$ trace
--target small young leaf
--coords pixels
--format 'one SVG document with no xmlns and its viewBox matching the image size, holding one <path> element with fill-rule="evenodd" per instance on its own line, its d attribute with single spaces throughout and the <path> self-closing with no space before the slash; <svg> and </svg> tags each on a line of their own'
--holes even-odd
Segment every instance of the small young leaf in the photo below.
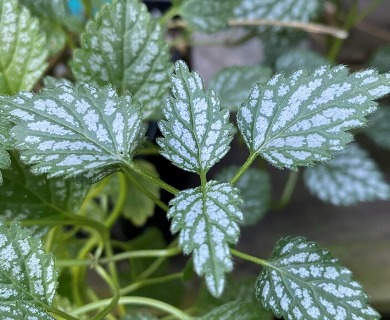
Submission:
<svg viewBox="0 0 390 320">
<path fill-rule="evenodd" d="M 335 205 L 353 205 L 360 201 L 383 200 L 390 199 L 390 186 L 386 183 L 382 174 L 374 162 L 365 151 L 353 143 L 346 149 L 336 154 L 334 158 L 327 163 L 316 165 L 315 167 L 306 169 L 304 175 L 304 180 L 307 187 L 314 195 L 325 202 L 329 202 Z"/>
<path fill-rule="evenodd" d="M 32 237 L 30 233 L 26 230 L 13 223 L 9 228 L 1 221 L 0 226 L 0 272 L 1 294 L 2 299 L 0 303 L 1 315 L 6 312 L 10 314 L 18 313 L 26 316 L 21 318 L 13 316 L 9 319 L 34 319 L 38 319 L 37 315 L 45 315 L 44 311 L 37 307 L 37 305 L 51 305 L 56 291 L 57 281 L 57 271 L 55 267 L 53 257 L 49 254 L 45 253 L 42 243 L 37 239 Z M 39 319 L 53 319 L 47 315 Z"/>
<path fill-rule="evenodd" d="M 317 243 L 307 241 L 301 237 L 287 237 L 280 240 L 276 245 L 270 259 L 265 268 L 261 273 L 256 284 L 256 295 L 266 309 L 272 310 L 277 317 L 282 317 L 287 320 L 315 320 L 319 319 L 330 320 L 337 319 L 342 320 L 357 319 L 372 320 L 380 318 L 378 313 L 367 304 L 367 297 L 359 283 L 351 279 L 351 273 L 347 268 L 340 266 L 338 259 L 334 258 L 329 252 L 319 247 Z"/>
<path fill-rule="evenodd" d="M 247 65 L 243 66 L 237 66 L 224 68 L 213 77 L 210 82 L 210 88 L 213 88 L 217 94 L 221 97 L 221 104 L 223 108 L 228 108 L 232 111 L 238 111 L 241 103 L 249 94 L 252 87 L 258 82 L 262 83 L 268 81 L 271 76 L 271 69 L 263 66 L 250 66 Z"/>
<path fill-rule="evenodd" d="M 275 66 L 276 71 L 281 73 L 288 74 L 292 73 L 298 69 L 305 68 L 314 70 L 316 68 L 329 63 L 326 58 L 325 58 L 316 52 L 300 49 L 296 49 L 294 50 L 290 50 L 285 53 L 279 57 L 278 57 L 276 61 Z"/>
<path fill-rule="evenodd" d="M 248 302 L 237 301 L 233 301 L 220 306 L 203 316 L 195 319 L 202 320 L 253 320 L 271 320 L 272 318 L 270 317 L 268 312 L 265 312 L 254 303 Z"/>
<path fill-rule="evenodd" d="M 318 0 L 280 0 L 276 1 L 272 0 L 240 0 L 240 4 L 234 8 L 234 16 L 239 19 L 249 19 L 256 20 L 261 19 L 281 21 L 298 21 L 307 22 L 318 12 L 320 1 Z M 280 27 L 273 27 L 274 31 L 280 29 Z"/>
<path fill-rule="evenodd" d="M 370 60 L 369 65 L 371 67 L 378 69 L 378 71 L 382 73 L 389 72 L 390 70 L 390 62 L 389 64 L 390 58 L 390 45 L 385 45 L 387 46 L 380 47 Z"/>
<path fill-rule="evenodd" d="M 64 211 L 74 213 L 77 211 L 83 200 L 88 189 L 86 186 L 75 183 L 73 180 L 65 180 L 61 178 L 53 179 L 48 179 L 43 175 L 38 176 L 31 173 L 28 168 L 19 161 L 12 157 L 12 165 L 10 169 L 4 171 L 4 187 L 0 189 L 0 216 L 4 219 L 20 220 L 27 219 L 51 219 Z M 35 226 L 29 228 L 36 235 L 42 235 L 46 229 Z"/>
<path fill-rule="evenodd" d="M 168 101 L 163 111 L 166 119 L 159 122 L 159 127 L 164 137 L 157 140 L 162 149 L 161 154 L 180 168 L 187 171 L 199 173 L 206 172 L 228 152 L 230 143 L 232 139 L 233 128 L 229 121 L 229 110 L 220 108 L 220 101 L 213 90 L 204 91 L 202 80 L 198 74 L 194 72 L 190 72 L 184 62 L 180 61 L 175 64 L 175 73 L 171 78 L 171 83 L 173 96 Z"/>
<path fill-rule="evenodd" d="M 225 273 L 231 271 L 233 267 L 231 256 L 228 244 L 234 244 L 238 241 L 239 233 L 238 222 L 242 221 L 242 214 L 237 207 L 241 202 L 238 192 L 238 189 L 226 183 L 219 183 L 212 181 L 206 184 L 204 189 L 200 187 L 181 191 L 170 203 L 170 208 L 168 212 L 168 217 L 172 219 L 171 230 L 173 234 L 180 231 L 179 240 L 179 244 L 183 249 L 183 253 L 188 254 L 193 253 L 194 268 L 198 275 L 205 275 L 206 283 L 210 293 L 214 296 L 220 296 L 223 291 L 225 283 Z"/>
<path fill-rule="evenodd" d="M 29 11 L 25 8 L 20 6 L 16 0 L 4 0 L 0 2 L 0 94 L 14 94 L 20 91 L 26 90 L 27 91 L 31 89 L 44 72 L 47 65 L 46 60 L 48 53 L 46 47 L 46 40 L 40 29 L 39 23 L 36 18 L 32 18 Z"/>
<path fill-rule="evenodd" d="M 96 182 L 113 172 L 119 170 L 121 164 L 129 162 L 143 142 L 146 128 L 143 122 L 138 103 L 132 101 L 131 96 L 119 97 L 112 87 L 96 88 L 87 84 L 80 84 L 76 88 L 65 86 L 41 90 L 40 94 L 22 93 L 14 97 L 0 99 L 3 106 L 15 120 L 17 124 L 10 133 L 17 139 L 16 145 L 21 151 L 21 159 L 28 164 L 34 164 L 31 169 L 35 173 L 40 174 L 48 172 L 50 177 L 77 177 L 91 183 Z"/>
<path fill-rule="evenodd" d="M 369 138 L 373 140 L 377 145 L 383 148 L 390 150 L 390 106 L 383 106 L 370 117 L 368 126 L 365 128 L 365 132 Z"/>
<path fill-rule="evenodd" d="M 211 1 L 207 0 L 185 0 L 181 8 L 181 14 L 182 18 L 188 22 L 193 28 L 203 31 L 208 32 L 214 32 L 222 29 L 227 27 L 228 20 L 233 14 L 233 8 L 238 4 L 240 0 L 215 0 Z"/>
<path fill-rule="evenodd" d="M 376 110 L 377 104 L 373 100 L 383 97 L 390 92 L 390 74 L 378 75 L 376 71 L 371 69 L 358 72 L 348 75 L 348 70 L 342 66 L 331 68 L 324 66 L 310 72 L 303 70 L 298 70 L 288 78 L 278 73 L 265 85 L 255 85 L 249 97 L 243 104 L 237 115 L 238 126 L 250 151 L 259 154 L 276 167 L 283 168 L 295 169 L 299 166 L 307 166 L 317 161 L 324 161 L 330 159 L 332 151 L 341 151 L 352 139 L 352 134 L 344 132 L 349 129 L 363 126 L 366 122 L 366 116 Z"/>
<path fill-rule="evenodd" d="M 241 177 L 237 182 L 236 186 L 239 188 L 243 201 L 241 207 L 243 214 L 243 225 L 254 225 L 264 216 L 269 207 L 269 203 L 271 198 L 271 187 L 269 177 L 265 171 L 249 168 Z M 231 166 L 225 168 L 218 173 L 215 179 L 226 183 L 232 178 L 239 168 L 238 166 Z"/>
<path fill-rule="evenodd" d="M 163 97 L 168 91 L 169 83 L 168 79 L 171 72 L 171 66 L 167 44 L 163 39 L 161 29 L 157 22 L 152 19 L 145 5 L 136 0 L 114 0 L 109 4 L 103 7 L 101 12 L 97 15 L 96 20 L 87 25 L 86 32 L 82 36 L 82 48 L 75 51 L 74 60 L 72 64 L 73 72 L 78 80 L 88 82 L 93 81 L 101 85 L 110 84 L 117 88 L 121 93 L 128 91 L 142 104 L 144 118 L 156 118 L 161 112 L 159 108 Z"/>
</svg>

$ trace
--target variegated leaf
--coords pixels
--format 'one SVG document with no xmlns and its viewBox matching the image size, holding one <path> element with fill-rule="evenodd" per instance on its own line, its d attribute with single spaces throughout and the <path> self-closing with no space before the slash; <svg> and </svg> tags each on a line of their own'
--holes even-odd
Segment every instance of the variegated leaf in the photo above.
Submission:
<svg viewBox="0 0 390 320">
<path fill-rule="evenodd" d="M 228 25 L 228 20 L 233 14 L 233 8 L 238 4 L 240 0 L 215 0 L 211 1 L 207 0 L 185 0 L 182 6 L 180 11 L 182 18 L 190 24 L 195 29 L 207 32 L 214 32 L 222 29 Z"/>
<path fill-rule="evenodd" d="M 261 273 L 256 284 L 256 295 L 266 309 L 272 310 L 277 317 L 282 317 L 287 320 L 347 320 L 354 319 L 375 320 L 380 318 L 379 314 L 367 304 L 367 296 L 359 283 L 351 279 L 351 271 L 340 265 L 338 259 L 334 258 L 329 252 L 319 247 L 317 243 L 308 241 L 301 237 L 287 237 L 282 239 L 277 243 L 270 259 L 265 268 Z"/>
<path fill-rule="evenodd" d="M 372 140 L 379 146 L 386 149 L 390 150 L 390 106 L 383 106 L 370 117 L 368 126 L 365 128 L 365 132 L 371 140 Z"/>
<path fill-rule="evenodd" d="M 28 168 L 14 157 L 12 157 L 12 165 L 9 169 L 4 171 L 4 186 L 0 190 L 0 215 L 3 219 L 8 220 L 43 219 L 52 219 L 65 211 L 71 213 L 77 212 L 86 194 L 88 187 L 84 185 L 78 184 L 71 180 L 64 180 L 63 178 L 47 179 L 45 175 L 33 175 Z M 36 236 L 41 236 L 48 229 L 35 226 L 28 227 Z"/>
<path fill-rule="evenodd" d="M 243 225 L 254 225 L 262 218 L 263 218 L 269 207 L 271 196 L 271 186 L 269 176 L 265 171 L 249 168 L 245 172 L 236 183 L 236 185 L 240 190 L 243 201 L 241 207 L 243 214 Z M 216 180 L 227 182 L 232 178 L 239 168 L 238 166 L 229 166 L 220 171 L 216 176 Z"/>
<path fill-rule="evenodd" d="M 9 227 L 0 221 L 0 290 L 1 294 L 0 309 L 3 319 L 53 319 L 37 306 L 44 305 L 51 305 L 56 292 L 58 272 L 55 267 L 52 255 L 45 253 L 42 243 L 31 235 L 28 231 L 13 223 Z M 5 316 L 10 314 L 11 318 Z"/>
<path fill-rule="evenodd" d="M 259 82 L 262 83 L 268 81 L 271 76 L 271 69 L 263 66 L 252 66 L 246 65 L 244 66 L 237 66 L 224 68 L 213 77 L 210 82 L 210 87 L 214 89 L 221 98 L 221 104 L 223 108 L 228 108 L 232 111 L 238 111 L 239 108 L 243 100 L 249 95 L 250 91 L 254 84 Z"/>
<path fill-rule="evenodd" d="M 11 163 L 10 157 L 7 151 L 8 150 L 12 148 L 13 144 L 12 140 L 10 136 L 10 130 L 12 126 L 5 118 L 0 111 L 0 169 L 5 169 L 9 167 Z M 3 181 L 3 177 L 1 171 L 0 173 L 0 185 L 2 185 Z"/>
<path fill-rule="evenodd" d="M 134 102 L 130 96 L 119 97 L 112 87 L 96 88 L 87 84 L 81 84 L 76 87 L 61 86 L 42 90 L 39 95 L 25 92 L 13 97 L 0 99 L 0 101 L 17 123 L 12 130 L 12 135 L 17 139 L 16 146 L 21 152 L 21 159 L 28 164 L 33 164 L 32 171 L 38 174 L 49 173 L 49 177 L 77 177 L 88 182 L 96 182 L 113 172 L 119 170 L 121 164 L 129 162 L 143 142 L 146 128 L 143 122 L 138 103 Z"/>
<path fill-rule="evenodd" d="M 234 244 L 238 241 L 239 233 L 239 228 L 238 223 L 242 221 L 242 213 L 237 207 L 241 202 L 237 189 L 226 183 L 219 183 L 212 181 L 201 187 L 181 191 L 170 203 L 170 208 L 168 212 L 168 217 L 172 219 L 171 230 L 173 234 L 180 231 L 179 240 L 179 244 L 182 248 L 185 254 L 189 254 L 193 251 L 193 257 L 194 269 L 199 276 L 205 275 L 206 284 L 210 292 L 214 296 L 221 296 L 225 285 L 225 273 L 232 270 L 233 265 L 229 248 L 229 244 Z"/>
<path fill-rule="evenodd" d="M 376 71 L 370 69 L 350 74 L 346 68 L 342 66 L 331 68 L 324 66 L 310 72 L 303 70 L 299 70 L 286 79 L 282 74 L 277 74 L 265 85 L 255 85 L 249 97 L 243 104 L 237 115 L 238 126 L 250 151 L 259 154 L 275 166 L 281 168 L 295 169 L 299 166 L 307 166 L 317 161 L 324 161 L 331 158 L 331 152 L 343 150 L 346 144 L 352 140 L 352 134 L 344 132 L 349 129 L 363 126 L 366 122 L 366 116 L 376 110 L 377 104 L 373 100 L 383 97 L 390 92 L 390 74 L 379 75 Z"/>
<path fill-rule="evenodd" d="M 288 74 L 292 73 L 298 69 L 305 68 L 314 70 L 322 65 L 330 64 L 329 63 L 326 58 L 316 52 L 305 49 L 297 49 L 293 50 L 290 50 L 285 53 L 276 59 L 275 66 L 276 71 L 281 73 Z"/>
<path fill-rule="evenodd" d="M 10 302 L 0 303 L 0 320 L 11 320 L 9 319 L 15 320 L 23 319 L 31 320 L 29 319 L 37 320 L 35 319 L 44 320 L 56 320 L 54 318 L 41 308 L 35 305 L 25 301 L 16 300 L 18 301 Z"/>
<path fill-rule="evenodd" d="M 234 8 L 234 16 L 239 19 L 249 19 L 256 20 L 261 19 L 281 21 L 298 21 L 307 22 L 318 12 L 320 5 L 320 0 L 277 0 L 279 1 L 271 0 L 240 0 L 240 4 Z M 275 31 L 281 27 L 273 27 Z"/>
<path fill-rule="evenodd" d="M 190 72 L 184 62 L 180 61 L 175 64 L 175 73 L 171 78 L 171 83 L 173 96 L 168 100 L 163 110 L 166 120 L 159 121 L 159 127 L 164 137 L 157 140 L 162 149 L 161 154 L 180 168 L 187 171 L 199 173 L 205 173 L 227 153 L 230 147 L 229 145 L 232 139 L 232 134 L 233 128 L 229 121 L 229 110 L 225 109 L 221 109 L 220 101 L 213 90 L 204 91 L 202 78 L 195 72 Z"/>
<path fill-rule="evenodd" d="M 72 66 L 74 74 L 78 80 L 88 82 L 93 81 L 101 85 L 110 84 L 117 88 L 121 93 L 130 92 L 142 105 L 144 118 L 157 118 L 161 113 L 160 107 L 162 103 L 162 99 L 168 92 L 169 83 L 168 79 L 172 69 L 169 57 L 168 44 L 164 41 L 161 29 L 157 22 L 152 19 L 145 5 L 138 0 L 114 0 L 109 4 L 104 6 L 94 21 L 88 24 L 85 32 L 82 36 L 82 49 L 76 50 Z"/>
<path fill-rule="evenodd" d="M 38 19 L 32 17 L 29 11 L 25 8 L 20 6 L 16 0 L 4 0 L 0 2 L 0 94 L 14 94 L 20 91 L 26 90 L 30 90 L 42 75 L 47 65 L 46 61 L 48 54 L 46 47 L 46 39 L 40 28 Z"/>
<path fill-rule="evenodd" d="M 382 174 L 374 162 L 365 151 L 355 144 L 351 144 L 347 149 L 336 154 L 334 158 L 328 162 L 323 164 L 319 164 L 314 167 L 306 169 L 304 175 L 304 180 L 306 185 L 310 192 L 325 202 L 329 202 L 335 205 L 352 205 L 362 201 L 381 200 L 390 199 L 390 185 L 386 183 Z"/>
</svg>

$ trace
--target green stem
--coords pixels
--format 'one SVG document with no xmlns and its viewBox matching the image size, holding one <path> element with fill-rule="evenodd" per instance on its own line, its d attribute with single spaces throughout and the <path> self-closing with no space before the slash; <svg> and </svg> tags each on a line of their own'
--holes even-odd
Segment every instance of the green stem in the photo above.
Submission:
<svg viewBox="0 0 390 320">
<path fill-rule="evenodd" d="M 343 29 L 347 31 L 351 30 L 354 25 L 356 24 L 358 12 L 358 6 L 359 2 L 358 0 L 354 0 L 352 6 L 344 23 L 342 27 Z M 343 39 L 338 38 L 334 38 L 332 44 L 331 48 L 330 48 L 327 56 L 330 61 L 335 62 L 336 62 L 337 58 L 338 57 L 343 44 L 345 40 Z"/>
<path fill-rule="evenodd" d="M 120 290 L 120 294 L 123 296 L 128 294 L 140 288 L 147 286 L 154 285 L 167 282 L 170 281 L 180 279 L 183 277 L 183 272 L 178 272 L 180 273 L 171 274 L 166 276 L 158 277 L 150 279 L 141 280 L 125 287 L 121 289 Z"/>
<path fill-rule="evenodd" d="M 98 274 L 102 277 L 111 288 L 113 292 L 114 295 L 112 299 L 109 299 L 109 304 L 101 311 L 90 320 L 100 320 L 104 318 L 107 315 L 117 306 L 120 296 L 119 289 L 116 283 L 114 282 L 103 268 L 99 266 L 96 266 L 96 270 Z"/>
<path fill-rule="evenodd" d="M 177 247 L 161 250 L 144 250 L 124 252 L 108 257 L 106 257 L 99 259 L 60 259 L 56 261 L 56 265 L 59 267 L 87 266 L 93 266 L 99 264 L 108 264 L 112 262 L 115 262 L 129 259 L 140 258 L 166 257 L 171 257 L 179 254 L 182 251 Z M 85 256 L 86 254 L 84 252 L 89 250 L 84 249 L 81 255 Z"/>
<path fill-rule="evenodd" d="M 270 266 L 267 260 L 264 260 L 250 255 L 246 254 L 234 249 L 230 249 L 231 253 L 236 256 L 240 258 L 256 264 L 267 267 Z"/>
<path fill-rule="evenodd" d="M 119 304 L 128 305 L 140 305 L 149 306 L 161 310 L 165 312 L 173 315 L 182 320 L 190 320 L 193 318 L 188 315 L 179 309 L 173 306 L 161 301 L 149 298 L 143 297 L 139 297 L 136 296 L 132 297 L 121 297 L 118 302 Z M 77 316 L 77 315 L 86 313 L 101 307 L 111 302 L 111 299 L 105 299 L 100 301 L 91 303 L 77 309 L 73 310 L 72 315 Z"/>
<path fill-rule="evenodd" d="M 127 193 L 127 188 L 126 179 L 124 175 L 119 173 L 118 177 L 119 183 L 119 193 L 117 201 L 116 201 L 114 210 L 112 211 L 107 219 L 105 219 L 104 224 L 105 225 L 107 229 L 112 229 L 111 228 L 120 216 L 123 210 L 124 205 L 126 201 Z"/>
<path fill-rule="evenodd" d="M 154 272 L 158 270 L 160 266 L 168 257 L 169 256 L 162 256 L 158 258 L 157 258 L 149 267 L 136 278 L 139 280 L 146 279 L 150 277 Z M 178 239 L 176 237 L 169 245 L 166 250 L 177 248 Z"/>
<path fill-rule="evenodd" d="M 166 25 L 171 19 L 177 15 L 179 15 L 180 11 L 180 7 L 174 6 L 172 6 L 169 10 L 168 9 L 162 17 L 161 17 L 159 21 L 161 25 Z"/>
<path fill-rule="evenodd" d="M 295 189 L 297 183 L 299 178 L 299 171 L 291 171 L 289 175 L 288 179 L 286 183 L 282 194 L 280 199 L 275 206 L 275 209 L 281 209 L 285 207 L 289 202 Z"/>
<path fill-rule="evenodd" d="M 129 171 L 127 174 L 128 179 L 141 191 L 148 197 L 158 206 L 163 210 L 166 212 L 168 211 L 169 207 L 152 193 L 143 185 L 136 179 L 133 176 Z"/>
<path fill-rule="evenodd" d="M 51 306 L 44 306 L 47 311 L 58 316 L 59 316 L 64 319 L 69 320 L 79 320 L 79 319 L 73 316 L 66 313 L 61 310 Z"/>
<path fill-rule="evenodd" d="M 165 182 L 158 178 L 157 178 L 147 171 L 145 170 L 134 162 L 129 162 L 131 163 L 127 163 L 129 169 L 141 176 L 149 180 L 163 189 L 169 192 L 174 195 L 177 195 L 179 192 L 179 190 L 171 186 Z M 126 173 L 128 168 L 124 167 L 122 168 L 125 173 Z"/>
<path fill-rule="evenodd" d="M 91 4 L 89 0 L 82 0 L 83 5 L 85 10 L 85 15 L 87 19 L 92 19 L 93 15 L 92 5 Z"/>
<path fill-rule="evenodd" d="M 230 181 L 231 184 L 235 184 L 245 172 L 251 165 L 253 163 L 257 156 L 257 153 L 251 152 L 246 161 L 241 167 Z"/>
</svg>

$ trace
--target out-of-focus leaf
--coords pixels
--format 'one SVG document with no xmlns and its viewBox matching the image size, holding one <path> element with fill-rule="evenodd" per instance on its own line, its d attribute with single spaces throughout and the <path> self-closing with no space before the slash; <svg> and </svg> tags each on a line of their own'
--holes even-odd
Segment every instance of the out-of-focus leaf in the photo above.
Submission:
<svg viewBox="0 0 390 320">
<path fill-rule="evenodd" d="M 237 66 L 224 68 L 215 75 L 210 81 L 210 85 L 221 98 L 221 104 L 223 108 L 228 108 L 232 111 L 237 111 L 244 100 L 249 95 L 250 91 L 254 84 L 259 82 L 262 83 L 268 81 L 272 72 L 270 68 L 258 65 L 259 66 L 249 66 Z"/>
<path fill-rule="evenodd" d="M 275 66 L 276 71 L 281 73 L 288 74 L 292 73 L 298 69 L 305 68 L 314 70 L 322 65 L 331 64 L 324 57 L 317 53 L 313 51 L 306 50 L 300 49 L 296 49 L 287 52 L 279 57 L 276 61 Z"/>
<path fill-rule="evenodd" d="M 312 193 L 324 202 L 329 202 L 335 205 L 352 205 L 359 202 L 377 200 L 385 200 L 390 199 L 390 185 L 385 182 L 383 175 L 368 154 L 356 144 L 352 144 L 347 149 L 337 153 L 333 159 L 326 163 L 316 165 L 316 166 L 305 170 L 304 177 L 305 184 Z"/>
<path fill-rule="evenodd" d="M 369 119 L 369 125 L 365 128 L 365 132 L 369 138 L 373 140 L 377 145 L 383 148 L 390 150 L 390 106 L 381 106 Z"/>
</svg>

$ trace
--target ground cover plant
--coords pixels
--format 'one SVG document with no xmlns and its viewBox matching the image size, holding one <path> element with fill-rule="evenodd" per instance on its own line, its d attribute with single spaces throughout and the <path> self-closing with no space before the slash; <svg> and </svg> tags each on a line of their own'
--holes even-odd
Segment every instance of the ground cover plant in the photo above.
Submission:
<svg viewBox="0 0 390 320">
<path fill-rule="evenodd" d="M 370 67 L 353 72 L 336 62 L 346 31 L 381 3 L 376 1 L 359 14 L 356 1 L 342 29 L 309 22 L 320 16 L 323 1 L 175 0 L 168 11 L 159 18 L 152 17 L 145 5 L 138 0 L 82 1 L 80 14 L 73 13 L 67 1 L 0 0 L 0 292 L 0 319 L 273 319 L 379 319 L 380 315 L 369 303 L 367 294 L 352 273 L 327 250 L 309 239 L 287 235 L 276 243 L 270 258 L 255 257 L 235 249 L 242 225 L 255 225 L 271 207 L 271 192 L 267 166 L 291 171 L 284 195 L 274 208 L 287 205 L 299 172 L 302 168 L 305 184 L 312 194 L 333 205 L 348 205 L 371 200 L 390 200 L 390 186 L 369 154 L 353 140 L 359 129 L 381 147 L 389 149 L 389 109 L 376 101 L 390 94 L 390 63 L 386 64 L 386 48 L 377 53 Z M 260 66 L 231 66 L 216 74 L 206 89 L 202 77 L 182 60 L 171 62 L 171 53 L 174 47 L 191 40 L 191 31 L 211 32 L 237 26 L 245 27 L 245 36 L 237 43 L 260 35 L 265 42 L 266 62 Z M 116 238 L 114 230 L 121 218 L 141 228 L 155 212 L 156 207 L 163 211 L 171 225 L 172 241 L 166 244 L 159 230 L 149 228 L 131 240 Z M 181 190 L 161 179 L 150 158 L 162 156 L 175 167 L 198 176 L 198 186 Z M 327 59 L 313 52 L 287 51 L 289 47 L 302 39 L 307 32 L 318 32 L 330 35 Z M 240 165 L 225 168 L 212 178 L 208 172 L 228 153 L 234 137 L 248 149 L 247 160 Z M 258 277 L 245 282 L 229 278 L 237 258 L 259 266 Z M 168 264 L 170 257 L 183 255 L 188 259 L 182 270 L 176 271 Z M 148 133 L 155 122 L 161 134 L 156 137 Z M 159 197 L 163 190 L 173 198 L 167 203 Z M 191 285 L 201 278 L 201 286 L 195 290 Z"/>
</svg>

